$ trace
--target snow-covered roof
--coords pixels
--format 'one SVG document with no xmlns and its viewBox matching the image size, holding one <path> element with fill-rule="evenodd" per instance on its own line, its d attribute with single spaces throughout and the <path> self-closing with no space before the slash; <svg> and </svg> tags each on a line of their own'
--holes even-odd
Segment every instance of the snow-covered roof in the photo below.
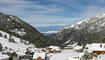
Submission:
<svg viewBox="0 0 105 60">
<path fill-rule="evenodd" d="M 78 46 L 74 47 L 75 50 L 79 50 L 83 48 L 83 46 Z"/>
<path fill-rule="evenodd" d="M 52 50 L 60 51 L 61 49 L 60 50 L 59 46 L 50 46 L 48 47 L 53 49 Z"/>
<path fill-rule="evenodd" d="M 44 52 L 36 51 L 38 52 L 34 52 L 33 59 L 37 59 L 38 57 L 42 57 L 40 58 L 45 59 L 45 53 Z"/>
<path fill-rule="evenodd" d="M 105 43 L 91 43 L 93 44 L 88 44 L 87 43 L 86 48 L 89 48 L 86 50 L 91 51 L 105 51 Z"/>
<path fill-rule="evenodd" d="M 9 56 L 5 54 L 1 54 L 0 52 L 0 60 L 2 59 L 6 59 L 10 57 Z"/>
</svg>

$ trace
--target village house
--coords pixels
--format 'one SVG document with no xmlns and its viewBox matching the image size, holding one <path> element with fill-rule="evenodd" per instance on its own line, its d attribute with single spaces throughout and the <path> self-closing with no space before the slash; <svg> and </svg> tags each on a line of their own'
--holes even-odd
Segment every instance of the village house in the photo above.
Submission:
<svg viewBox="0 0 105 60">
<path fill-rule="evenodd" d="M 35 53 L 34 51 L 33 60 L 45 60 L 46 58 L 46 53 L 45 52 L 37 51 Z"/>
<path fill-rule="evenodd" d="M 85 51 L 89 51 L 87 52 L 91 53 L 92 56 L 97 57 L 97 55 L 101 55 L 105 54 L 105 43 L 93 43 L 91 44 L 87 44 L 85 48 Z"/>
<path fill-rule="evenodd" d="M 19 60 L 19 58 L 16 52 L 13 52 L 11 55 L 11 60 Z"/>
<path fill-rule="evenodd" d="M 43 52 L 47 52 L 47 50 L 43 48 L 43 49 L 40 50 Z"/>
<path fill-rule="evenodd" d="M 15 53 L 19 56 L 19 60 L 31 60 L 33 55 L 29 49 L 23 50 L 25 49 L 22 50 Z"/>
<path fill-rule="evenodd" d="M 61 50 L 59 46 L 50 46 L 46 49 L 50 52 L 48 53 L 56 53 L 61 52 Z"/>
<path fill-rule="evenodd" d="M 74 49 L 75 50 L 77 51 L 82 49 L 84 47 L 82 46 L 75 46 Z"/>
<path fill-rule="evenodd" d="M 75 43 L 71 45 L 65 45 L 67 46 L 63 48 L 65 49 L 63 50 L 72 49 L 78 50 L 82 48 L 82 46 L 78 46 L 77 43 Z"/>
<path fill-rule="evenodd" d="M 63 48 L 65 49 L 63 50 L 72 49 L 75 47 L 71 46 L 67 46 Z"/>
<path fill-rule="evenodd" d="M 0 53 L 0 60 L 9 60 L 9 56 L 5 54 Z"/>
</svg>

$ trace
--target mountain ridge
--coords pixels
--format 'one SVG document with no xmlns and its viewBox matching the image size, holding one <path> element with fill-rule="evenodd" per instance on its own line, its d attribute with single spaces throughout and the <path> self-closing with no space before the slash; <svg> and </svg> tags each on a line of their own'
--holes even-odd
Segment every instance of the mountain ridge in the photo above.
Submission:
<svg viewBox="0 0 105 60">
<path fill-rule="evenodd" d="M 66 44 L 78 43 L 80 45 L 93 42 L 94 41 L 103 40 L 101 39 L 105 38 L 105 30 L 104 32 L 105 28 L 105 14 L 102 14 L 102 15 L 91 17 L 93 18 L 87 19 L 86 19 L 77 23 L 63 29 L 57 32 L 59 33 L 55 34 L 57 35 L 52 38 L 56 40 L 57 40 L 62 44 L 63 44 L 68 41 L 70 42 Z"/>
<path fill-rule="evenodd" d="M 25 40 L 27 40 L 31 43 L 32 43 L 37 47 L 45 47 L 50 45 L 50 42 L 48 41 L 49 39 L 45 36 L 39 32 L 33 27 L 32 26 L 21 19 L 17 17 L 12 15 L 8 15 L 1 13 L 0 14 L 0 30 L 2 30 L 9 33 L 10 34 Z M 25 34 L 23 34 L 24 31 Z M 23 36 L 21 36 L 22 33 Z M 20 36 L 19 34 L 20 32 Z"/>
</svg>

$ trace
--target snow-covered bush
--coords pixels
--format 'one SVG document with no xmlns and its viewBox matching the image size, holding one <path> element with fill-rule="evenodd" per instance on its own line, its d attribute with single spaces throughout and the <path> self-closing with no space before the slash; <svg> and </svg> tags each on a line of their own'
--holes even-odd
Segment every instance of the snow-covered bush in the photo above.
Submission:
<svg viewBox="0 0 105 60">
<path fill-rule="evenodd" d="M 87 53 L 89 54 L 84 54 L 83 59 L 81 60 L 89 60 L 93 58 L 91 54 Z"/>
<path fill-rule="evenodd" d="M 15 41 L 10 34 L 9 41 L 10 42 L 16 43 L 15 42 Z"/>
<path fill-rule="evenodd" d="M 20 39 L 20 42 L 23 43 L 23 41 L 24 40 Z"/>
</svg>

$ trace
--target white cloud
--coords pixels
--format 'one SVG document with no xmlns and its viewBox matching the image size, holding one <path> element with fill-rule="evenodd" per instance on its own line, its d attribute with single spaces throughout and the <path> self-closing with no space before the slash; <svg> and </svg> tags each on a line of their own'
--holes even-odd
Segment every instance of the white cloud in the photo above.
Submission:
<svg viewBox="0 0 105 60">
<path fill-rule="evenodd" d="M 78 17 L 72 18 L 61 17 L 55 16 L 48 16 L 42 15 L 44 16 L 39 16 L 33 17 L 35 16 L 31 17 L 31 20 L 29 20 L 30 18 L 25 19 L 27 22 L 32 23 L 33 26 L 52 26 L 61 25 L 66 26 L 71 24 L 75 24 L 74 23 L 79 21 L 83 18 Z"/>
<path fill-rule="evenodd" d="M 104 9 L 105 11 L 105 8 L 104 7 L 96 6 L 99 5 L 104 2 L 105 2 L 105 0 L 96 0 L 95 2 L 92 0 L 83 0 L 89 2 L 92 4 L 88 5 L 81 5 L 81 2 L 78 0 L 51 0 L 54 2 L 58 2 L 56 3 L 55 3 L 50 6 L 43 5 L 39 4 L 36 2 L 29 1 L 27 0 L 28 1 L 24 0 L 0 0 L 0 3 L 2 3 L 2 5 L 0 5 L 0 11 L 7 14 L 10 14 L 18 16 L 23 19 L 23 20 L 28 22 L 34 26 L 47 26 L 51 25 L 49 26 L 54 25 L 68 25 L 76 22 L 81 20 L 86 17 L 90 17 L 100 14 L 105 13 Z M 78 16 L 79 17 L 72 18 L 74 17 L 65 17 L 59 16 L 61 12 L 62 14 L 66 12 L 67 12 L 69 12 L 66 14 L 72 14 L 70 15 L 74 14 Z M 75 9 L 82 10 L 82 12 L 75 13 L 68 9 L 65 8 L 71 8 L 69 7 L 77 8 Z M 61 4 L 65 5 L 67 6 L 58 6 Z M 98 3 L 99 1 L 99 4 L 94 3 L 96 2 Z M 5 5 L 7 6 L 2 6 Z"/>
<path fill-rule="evenodd" d="M 105 13 L 105 7 L 92 6 L 88 6 L 87 9 L 83 10 L 85 11 L 81 14 L 81 16 L 86 17 L 91 17 Z"/>
<path fill-rule="evenodd" d="M 15 15 L 21 18 L 25 21 L 29 22 L 31 24 L 30 22 L 38 22 L 36 21 L 40 22 L 35 24 L 40 25 L 38 24 L 42 25 L 39 23 L 43 21 L 46 22 L 44 21 L 50 22 L 54 20 L 52 19 L 57 20 L 55 17 L 51 18 L 48 17 L 50 13 L 51 14 L 56 14 L 64 10 L 58 7 L 52 7 L 41 5 L 36 2 L 33 3 L 32 1 L 18 0 L 0 0 L 0 4 L 1 3 L 5 5 L 6 4 L 9 6 L 0 6 L 0 11 L 7 14 Z M 32 25 L 34 26 L 33 23 Z"/>
<path fill-rule="evenodd" d="M 1 11 L 0 9 L 0 11 L 14 13 L 18 13 L 16 14 L 22 13 L 20 14 L 24 13 L 22 14 L 28 13 L 32 14 L 30 13 L 39 14 L 44 14 L 48 13 L 49 14 L 62 11 L 64 9 L 61 9 L 57 7 L 53 8 L 46 6 L 38 4 L 37 3 L 37 2 L 28 1 L 22 0 L 0 0 L 0 3 L 4 4 L 8 4 L 10 6 L 7 6 L 3 7 L 5 6 L 0 6 Z M 34 10 L 29 9 L 31 8 Z M 28 10 L 27 11 L 27 9 L 28 9 Z M 29 11 L 30 10 L 32 11 Z"/>
</svg>

